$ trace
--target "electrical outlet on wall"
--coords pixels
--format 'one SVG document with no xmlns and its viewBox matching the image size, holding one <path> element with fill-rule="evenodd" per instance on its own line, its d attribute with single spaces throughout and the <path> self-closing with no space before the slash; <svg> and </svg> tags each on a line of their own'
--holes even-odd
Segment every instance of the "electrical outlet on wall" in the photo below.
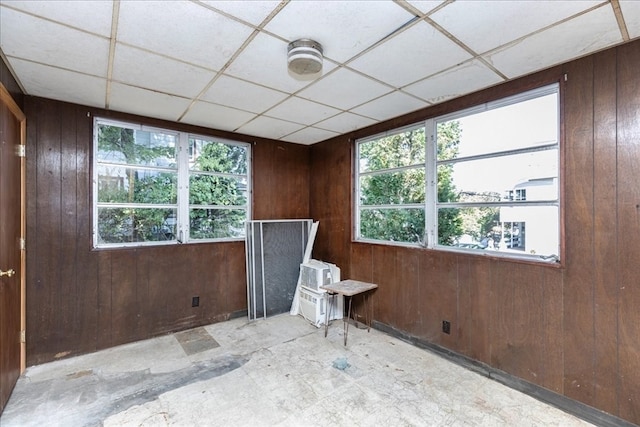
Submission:
<svg viewBox="0 0 640 427">
<path fill-rule="evenodd" d="M 451 325 L 449 321 L 445 320 L 443 320 L 442 323 L 442 332 L 446 334 L 450 334 L 451 330 Z"/>
<path fill-rule="evenodd" d="M 192 297 L 192 307 L 198 307 L 199 305 L 199 296 L 196 296 Z"/>
</svg>

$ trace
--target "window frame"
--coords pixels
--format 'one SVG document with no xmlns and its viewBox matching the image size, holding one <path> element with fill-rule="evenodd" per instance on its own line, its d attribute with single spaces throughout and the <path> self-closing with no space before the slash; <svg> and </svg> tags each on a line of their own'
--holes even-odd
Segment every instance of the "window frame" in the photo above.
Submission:
<svg viewBox="0 0 640 427">
<path fill-rule="evenodd" d="M 192 244 L 235 241 L 244 241 L 245 236 L 237 237 L 211 238 L 191 238 L 190 231 L 190 207 L 189 178 L 191 174 L 190 163 L 191 159 L 189 146 L 191 138 L 215 142 L 233 146 L 239 146 L 246 149 L 247 175 L 237 174 L 211 173 L 217 176 L 227 175 L 242 176 L 246 178 L 246 205 L 234 205 L 224 208 L 245 210 L 246 214 L 245 222 L 252 220 L 252 156 L 251 143 L 215 136 L 147 125 L 139 123 L 96 116 L 93 121 L 92 166 L 92 199 L 91 203 L 92 225 L 92 249 L 130 248 L 135 247 L 151 247 L 184 244 Z M 115 164 L 98 161 L 98 129 L 100 125 L 114 126 L 129 129 L 175 135 L 176 139 L 175 153 L 176 159 L 176 169 L 165 168 L 176 172 L 176 204 L 115 203 L 99 202 L 98 194 L 100 181 L 98 175 L 99 165 L 106 164 L 110 166 L 133 167 L 137 169 L 162 170 L 162 167 L 147 167 L 136 164 Z M 170 240 L 127 242 L 109 243 L 99 242 L 99 234 L 98 230 L 99 218 L 98 212 L 100 207 L 121 207 L 120 205 L 133 208 L 172 208 L 176 210 L 176 232 L 174 238 Z"/>
<path fill-rule="evenodd" d="M 419 247 L 441 251 L 537 262 L 549 264 L 560 264 L 564 255 L 563 216 L 563 194 L 562 185 L 563 165 L 562 161 L 563 139 L 561 114 L 562 98 L 561 85 L 558 81 L 513 95 L 486 102 L 438 116 L 426 118 L 425 120 L 377 134 L 355 140 L 353 215 L 353 242 L 384 244 L 396 246 Z M 509 155 L 547 150 L 557 150 L 557 173 L 555 177 L 556 199 L 542 201 L 516 200 L 516 189 L 513 189 L 513 200 L 504 200 L 488 203 L 497 207 L 508 206 L 553 206 L 557 208 L 558 220 L 557 225 L 558 253 L 550 256 L 499 251 L 485 251 L 463 247 L 455 247 L 438 244 L 438 207 L 477 207 L 469 205 L 484 204 L 459 202 L 451 203 L 438 202 L 437 187 L 438 180 L 437 175 L 438 165 L 446 163 L 455 163 L 459 160 L 437 161 L 437 124 L 449 121 L 546 96 L 552 94 L 557 94 L 556 114 L 557 130 L 555 142 L 539 146 L 530 146 L 466 157 L 462 159 L 476 157 L 483 158 L 494 158 Z M 416 243 L 384 240 L 361 237 L 361 216 L 362 208 L 360 196 L 360 180 L 363 175 L 360 169 L 360 144 L 420 127 L 424 127 L 425 133 L 425 234 L 422 240 Z M 404 205 L 396 205 L 398 209 Z"/>
</svg>

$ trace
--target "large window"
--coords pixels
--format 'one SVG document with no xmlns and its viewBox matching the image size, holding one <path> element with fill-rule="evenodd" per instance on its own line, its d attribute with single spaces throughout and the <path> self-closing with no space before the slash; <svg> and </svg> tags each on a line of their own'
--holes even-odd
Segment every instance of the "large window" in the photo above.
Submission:
<svg viewBox="0 0 640 427">
<path fill-rule="evenodd" d="M 196 242 L 244 238 L 244 225 L 249 216 L 249 196 L 250 148 L 249 144 L 100 119 L 96 119 L 94 129 L 94 247 L 105 247 Z"/>
<path fill-rule="evenodd" d="M 516 96 L 429 120 L 418 125 L 357 141 L 356 236 L 357 240 L 390 242 L 447 250 L 471 251 L 496 255 L 558 261 L 560 252 L 559 171 L 559 97 L 557 85 L 552 85 Z"/>
</svg>

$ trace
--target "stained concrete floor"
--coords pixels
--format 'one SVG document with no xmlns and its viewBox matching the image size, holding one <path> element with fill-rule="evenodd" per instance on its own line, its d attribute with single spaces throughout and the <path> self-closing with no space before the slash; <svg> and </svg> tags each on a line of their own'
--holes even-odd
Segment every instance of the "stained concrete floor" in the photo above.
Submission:
<svg viewBox="0 0 640 427">
<path fill-rule="evenodd" d="M 586 426 L 592 425 L 424 350 L 377 331 L 350 327 L 347 346 L 343 345 L 342 321 L 333 321 L 326 339 L 323 329 L 317 329 L 300 317 L 285 314 L 251 323 L 243 318 L 113 348 L 90 354 L 28 368 L 20 379 L 0 419 L 1 427 L 20 426 L 315 426 Z"/>
</svg>

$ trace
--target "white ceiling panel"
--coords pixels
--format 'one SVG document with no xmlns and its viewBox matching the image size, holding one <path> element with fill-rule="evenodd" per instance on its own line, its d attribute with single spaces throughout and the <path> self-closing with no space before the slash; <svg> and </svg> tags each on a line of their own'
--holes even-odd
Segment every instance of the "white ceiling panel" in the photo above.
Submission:
<svg viewBox="0 0 640 427">
<path fill-rule="evenodd" d="M 629 41 L 617 20 L 610 0 L 329 0 L 191 0 L 119 0 L 0 0 L 0 50 L 26 95 L 39 96 L 141 115 L 293 142 L 310 144 L 459 96 Z M 287 70 L 287 43 L 299 38 L 311 38 L 323 44 L 325 56 L 321 73 L 300 77 Z M 640 0 L 619 0 L 620 14 L 632 39 L 640 38 Z"/>
<path fill-rule="evenodd" d="M 261 0 L 241 1 L 235 0 L 206 0 L 201 2 L 212 7 L 234 16 L 235 17 L 256 26 L 260 25 L 269 14 L 277 7 L 280 2 L 279 0 L 265 1 Z"/>
<path fill-rule="evenodd" d="M 308 145 L 325 140 L 341 135 L 339 133 L 333 132 L 326 130 L 313 127 L 307 127 L 290 135 L 281 138 L 285 141 L 302 144 Z"/>
<path fill-rule="evenodd" d="M 318 123 L 314 126 L 341 134 L 374 124 L 376 123 L 376 121 L 353 113 L 346 112 Z"/>
<path fill-rule="evenodd" d="M 602 7 L 527 38 L 517 43 L 509 45 L 486 56 L 487 60 L 500 71 L 510 78 L 519 76 L 563 62 L 569 57 L 579 57 L 615 44 L 622 42 L 621 36 L 614 13 L 610 5 Z"/>
<path fill-rule="evenodd" d="M 21 82 L 29 94 L 36 96 L 101 108 L 105 107 L 105 95 L 107 80 L 61 69 L 14 59 L 12 65 L 15 72 L 21 76 Z"/>
<path fill-rule="evenodd" d="M 245 111 L 200 101 L 192 105 L 182 121 L 188 123 L 210 128 L 232 131 L 252 119 L 255 115 Z"/>
<path fill-rule="evenodd" d="M 398 87 L 412 83 L 422 78 L 426 75 L 434 74 L 454 65 L 472 58 L 470 54 L 433 27 L 425 22 L 421 21 L 373 49 L 349 64 L 349 66 L 369 75 Z"/>
<path fill-rule="evenodd" d="M 417 99 L 401 92 L 397 91 L 383 96 L 351 110 L 356 113 L 380 121 L 395 117 L 403 114 L 412 111 L 429 106 L 426 102 Z"/>
<path fill-rule="evenodd" d="M 369 1 L 365 3 L 358 1 L 319 1 L 304 0 L 289 2 L 264 28 L 278 35 L 290 42 L 302 38 L 310 38 L 318 42 L 323 46 L 324 54 L 327 58 L 341 62 L 346 61 L 385 37 L 412 19 L 413 15 L 395 3 L 387 1 Z"/>
<path fill-rule="evenodd" d="M 191 98 L 199 94 L 215 75 L 215 72 L 144 51 L 139 49 L 120 44 L 116 46 L 113 70 L 113 79 L 127 84 L 155 91 Z"/>
<path fill-rule="evenodd" d="M 117 111 L 121 111 L 140 115 L 174 121 L 184 112 L 190 103 L 189 99 L 164 94 L 113 82 L 111 86 L 109 101 L 109 108 Z"/>
<path fill-rule="evenodd" d="M 342 68 L 327 76 L 311 86 L 301 91 L 298 95 L 305 98 L 341 109 L 346 110 L 367 102 L 384 94 L 391 92 L 392 89 L 373 80 L 347 69 Z"/>
<path fill-rule="evenodd" d="M 83 2 L 75 0 L 59 0 L 55 1 L 47 0 L 11 0 L 9 1 L 3 0 L 2 3 L 7 6 L 27 12 L 31 14 L 45 16 L 51 20 L 105 37 L 109 37 L 111 32 L 112 17 L 113 1 L 101 1 Z"/>
<path fill-rule="evenodd" d="M 250 135 L 258 135 L 274 139 L 280 139 L 305 127 L 302 125 L 282 120 L 263 116 L 259 116 L 236 131 Z"/>
<path fill-rule="evenodd" d="M 484 65 L 481 61 L 475 60 L 465 63 L 439 74 L 423 80 L 402 89 L 433 104 L 437 103 L 499 83 L 503 81 L 501 77 Z"/>
<path fill-rule="evenodd" d="M 106 77 L 108 65 L 109 43 L 108 39 L 93 35 L 7 8 L 1 8 L 0 13 L 0 40 L 2 40 L 2 50 L 6 55 L 93 75 L 100 77 Z"/>
<path fill-rule="evenodd" d="M 285 99 L 288 95 L 282 92 L 271 89 L 241 80 L 230 76 L 221 75 L 213 84 L 201 99 L 215 103 L 232 107 L 256 113 L 261 113 Z"/>
<path fill-rule="evenodd" d="M 625 21 L 629 34 L 631 38 L 635 38 L 640 37 L 640 1 L 636 0 L 620 0 L 619 2 Z"/>
<path fill-rule="evenodd" d="M 225 73 L 250 81 L 289 93 L 295 92 L 313 82 L 314 80 L 296 78 L 288 73 L 287 66 L 287 43 L 269 35 L 259 34 L 245 49 L 227 69 Z M 323 75 L 331 71 L 336 66 L 325 60 L 322 71 Z"/>
<path fill-rule="evenodd" d="M 437 7 L 441 5 L 444 1 L 412 0 L 408 0 L 407 3 L 411 5 L 423 13 L 426 14 L 430 12 Z"/>
<path fill-rule="evenodd" d="M 493 0 L 495 1 L 455 2 L 447 5 L 429 17 L 453 35 L 479 54 L 483 53 L 546 27 L 603 2 L 601 1 L 585 1 L 579 0 L 567 1 L 549 0 L 551 1 L 531 0 L 509 1 Z"/>
<path fill-rule="evenodd" d="M 296 97 L 292 97 L 266 112 L 265 115 L 272 117 L 307 125 L 313 124 L 317 122 L 336 115 L 340 113 L 340 110 L 308 100 Z"/>
<path fill-rule="evenodd" d="M 160 53 L 187 62 L 217 70 L 222 68 L 253 31 L 251 27 L 244 25 L 202 6 L 186 1 L 125 1 L 120 3 L 120 12 L 118 24 L 118 38 L 122 42 Z"/>
</svg>

